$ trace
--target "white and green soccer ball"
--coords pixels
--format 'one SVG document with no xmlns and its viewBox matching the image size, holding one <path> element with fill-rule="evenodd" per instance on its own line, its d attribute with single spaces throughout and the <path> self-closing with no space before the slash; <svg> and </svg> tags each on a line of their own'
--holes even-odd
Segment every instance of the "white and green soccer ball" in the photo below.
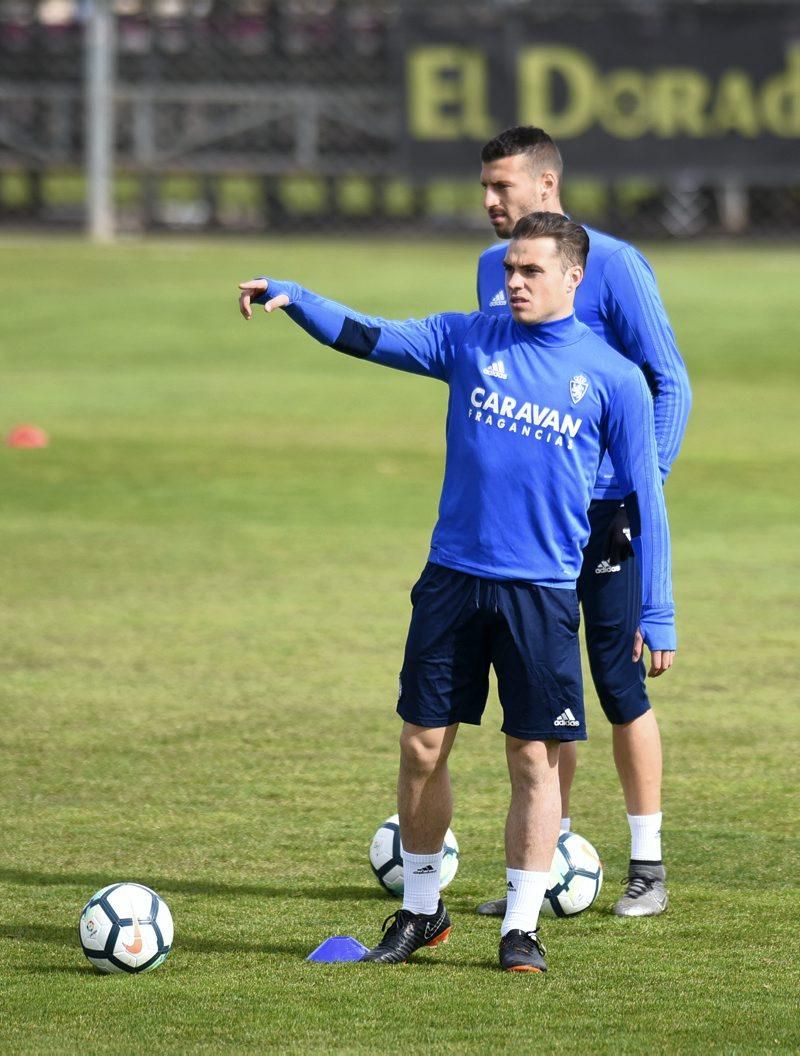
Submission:
<svg viewBox="0 0 800 1056">
<path fill-rule="evenodd" d="M 541 909 L 541 915 L 547 917 L 563 917 L 575 915 L 589 908 L 600 893 L 603 877 L 603 869 L 598 853 L 588 840 L 574 832 L 562 832 L 559 837 L 547 883 L 547 888 Z"/>
<path fill-rule="evenodd" d="M 151 889 L 138 883 L 124 882 L 109 885 L 96 892 L 83 908 L 79 923 L 79 935 L 84 954 L 99 971 L 106 973 L 139 973 L 149 971 L 163 963 L 170 951 L 173 940 L 173 920 L 166 902 Z"/>
<path fill-rule="evenodd" d="M 404 888 L 402 846 L 400 837 L 399 816 L 395 813 L 381 825 L 373 838 L 369 852 L 370 865 L 375 876 L 383 888 L 393 896 L 402 897 Z M 443 845 L 443 854 L 440 878 L 440 889 L 444 889 L 451 883 L 457 872 L 459 860 L 459 847 L 452 830 L 448 828 Z"/>
</svg>

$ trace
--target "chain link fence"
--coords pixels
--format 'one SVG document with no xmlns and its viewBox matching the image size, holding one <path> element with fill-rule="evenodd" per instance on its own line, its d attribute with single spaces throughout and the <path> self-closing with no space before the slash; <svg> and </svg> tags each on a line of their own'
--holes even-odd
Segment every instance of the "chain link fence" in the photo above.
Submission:
<svg viewBox="0 0 800 1056">
<path fill-rule="evenodd" d="M 574 215 L 634 237 L 682 237 L 728 233 L 774 236 L 797 233 L 800 214 L 800 3 L 774 0 L 723 2 L 688 0 L 541 0 L 462 0 L 226 0 L 95 0 L 110 5 L 114 13 L 114 197 L 117 226 L 124 230 L 378 230 L 429 227 L 457 231 L 485 229 L 477 177 L 481 142 L 509 124 L 540 121 L 559 141 L 567 166 L 565 200 Z M 0 225 L 77 226 L 85 222 L 86 22 L 94 5 L 87 0 L 0 0 Z"/>
</svg>

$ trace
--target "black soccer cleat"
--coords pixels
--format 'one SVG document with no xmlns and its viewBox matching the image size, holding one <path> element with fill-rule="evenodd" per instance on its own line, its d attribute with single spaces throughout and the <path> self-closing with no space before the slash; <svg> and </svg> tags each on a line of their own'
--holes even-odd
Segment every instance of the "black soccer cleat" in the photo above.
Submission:
<svg viewBox="0 0 800 1056">
<path fill-rule="evenodd" d="M 544 957 L 546 951 L 539 939 L 537 931 L 527 932 L 517 929 L 513 929 L 501 937 L 499 952 L 500 965 L 503 971 L 528 972 L 537 972 L 542 973 L 547 971 L 547 967 Z"/>
<path fill-rule="evenodd" d="M 436 913 L 430 915 L 418 914 L 402 909 L 384 920 L 383 927 L 384 935 L 378 945 L 363 955 L 360 961 L 387 964 L 403 963 L 408 960 L 414 952 L 423 947 L 434 947 L 447 941 L 451 930 L 451 922 L 443 903 L 440 898 Z"/>
</svg>

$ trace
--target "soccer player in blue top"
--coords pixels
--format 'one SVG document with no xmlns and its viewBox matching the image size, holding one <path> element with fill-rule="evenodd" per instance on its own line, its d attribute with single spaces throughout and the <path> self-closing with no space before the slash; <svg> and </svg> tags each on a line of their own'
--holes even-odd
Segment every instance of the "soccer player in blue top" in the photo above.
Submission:
<svg viewBox="0 0 800 1056">
<path fill-rule="evenodd" d="M 613 909 L 618 916 L 645 916 L 663 913 L 668 901 L 661 847 L 661 787 L 662 761 L 659 728 L 646 693 L 644 665 L 631 663 L 628 643 L 638 620 L 639 572 L 629 544 L 628 516 L 623 502 L 625 490 L 607 456 L 600 467 L 589 511 L 591 531 L 578 584 L 591 672 L 600 703 L 613 726 L 613 752 L 624 794 L 631 836 L 631 850 L 626 891 Z M 585 274 L 575 296 L 575 316 L 641 370 L 652 393 L 660 475 L 665 481 L 681 444 L 691 404 L 689 380 L 649 264 L 635 247 L 588 227 L 590 246 Z M 485 145 L 481 154 L 485 209 L 498 237 L 507 240 L 518 218 L 535 210 L 563 214 L 560 194 L 563 163 L 552 138 L 539 128 L 517 127 L 506 130 Z M 509 312 L 503 279 L 505 241 L 486 250 L 479 259 L 477 282 L 479 307 L 485 313 L 502 315 Z M 571 743 L 562 750 L 559 764 L 562 800 L 562 829 L 570 828 L 570 791 L 576 768 L 576 746 Z M 479 905 L 478 912 L 501 915 L 505 910 L 504 898 Z"/>
<path fill-rule="evenodd" d="M 504 971 L 546 971 L 536 926 L 559 830 L 558 757 L 561 743 L 585 738 L 575 587 L 589 530 L 587 512 L 602 457 L 609 450 L 625 499 L 642 581 L 638 623 L 628 643 L 629 656 L 641 657 L 643 639 L 651 651 L 650 674 L 659 675 L 672 666 L 675 644 L 668 531 L 653 425 L 652 401 L 642 373 L 574 318 L 573 301 L 584 272 L 588 242 L 585 230 L 562 216 L 539 212 L 519 220 L 503 258 L 510 315 L 446 314 L 402 322 L 364 316 L 288 282 L 263 279 L 241 284 L 240 310 L 249 319 L 253 301 L 284 311 L 317 340 L 352 356 L 442 381 L 449 387 L 444 482 L 427 565 L 411 593 L 413 612 L 406 645 L 397 710 L 404 720 L 397 795 L 404 860 L 404 906 L 385 923 L 383 939 L 362 959 L 387 964 L 404 962 L 419 948 L 445 942 L 452 924 L 438 893 L 442 842 L 451 819 L 452 803 L 447 759 L 460 723 L 479 724 L 486 703 L 490 665 L 497 675 L 512 793 L 506 828 L 507 903 L 501 928 L 500 963 Z"/>
</svg>

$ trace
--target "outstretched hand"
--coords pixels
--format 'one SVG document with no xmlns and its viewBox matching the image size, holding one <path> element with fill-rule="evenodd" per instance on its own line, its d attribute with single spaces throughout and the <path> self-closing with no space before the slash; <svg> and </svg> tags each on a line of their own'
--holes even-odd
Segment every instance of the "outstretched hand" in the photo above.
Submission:
<svg viewBox="0 0 800 1056">
<path fill-rule="evenodd" d="M 673 664 L 675 655 L 675 651 L 661 650 L 651 650 L 651 659 L 648 677 L 658 677 L 667 671 Z M 641 632 L 638 628 L 634 637 L 634 641 L 632 659 L 634 663 L 638 662 L 642 657 L 644 642 Z"/>
<path fill-rule="evenodd" d="M 239 310 L 244 319 L 248 322 L 252 317 L 252 310 L 251 303 L 253 299 L 260 296 L 268 290 L 268 282 L 264 279 L 257 279 L 239 284 Z M 270 313 L 274 310 L 284 307 L 290 303 L 289 297 L 285 294 L 278 294 L 263 305 L 265 312 Z"/>
</svg>

